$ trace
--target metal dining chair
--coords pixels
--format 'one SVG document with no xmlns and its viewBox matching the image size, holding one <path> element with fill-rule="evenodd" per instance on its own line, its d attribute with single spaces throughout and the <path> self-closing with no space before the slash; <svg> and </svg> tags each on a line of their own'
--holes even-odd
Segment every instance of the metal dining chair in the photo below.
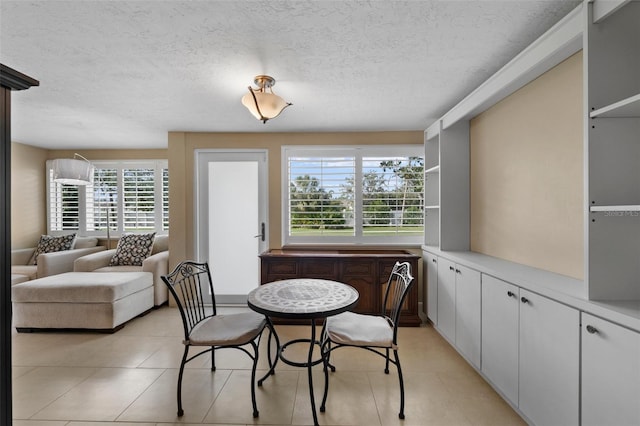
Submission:
<svg viewBox="0 0 640 426">
<path fill-rule="evenodd" d="M 211 370 L 215 372 L 215 351 L 224 348 L 234 348 L 245 352 L 253 361 L 251 380 L 251 396 L 254 418 L 258 417 L 259 413 L 257 407 L 255 391 L 255 377 L 258 358 L 258 346 L 265 327 L 269 327 L 270 331 L 274 333 L 273 325 L 268 318 L 253 311 L 229 314 L 217 314 L 215 298 L 210 270 L 207 263 L 198 263 L 191 261 L 183 261 L 171 273 L 162 277 L 178 307 L 181 315 L 184 331 L 184 352 L 180 366 L 177 387 L 178 416 L 182 416 L 184 412 L 182 404 L 182 383 L 185 364 L 197 357 L 210 352 L 212 361 Z M 189 357 L 190 347 L 209 347 Z M 207 290 L 211 296 L 211 303 L 206 302 L 205 297 Z M 269 359 L 270 367 L 273 362 Z M 252 351 L 245 347 L 250 346 Z"/>
<path fill-rule="evenodd" d="M 368 350 L 385 358 L 385 373 L 389 374 L 389 363 L 395 364 L 398 373 L 400 389 L 400 405 L 399 418 L 404 420 L 404 385 L 398 350 L 397 332 L 399 316 L 405 299 L 414 281 L 411 272 L 411 265 L 407 262 L 396 262 L 391 272 L 388 280 L 381 311 L 379 315 L 361 314 L 350 312 L 343 313 L 327 318 L 323 327 L 322 340 L 322 352 L 324 361 L 325 383 L 324 393 L 320 411 L 324 412 L 328 392 L 327 367 L 335 372 L 335 366 L 330 363 L 330 356 L 332 351 L 342 347 L 358 347 Z M 393 350 L 393 359 L 390 358 L 390 350 Z"/>
</svg>

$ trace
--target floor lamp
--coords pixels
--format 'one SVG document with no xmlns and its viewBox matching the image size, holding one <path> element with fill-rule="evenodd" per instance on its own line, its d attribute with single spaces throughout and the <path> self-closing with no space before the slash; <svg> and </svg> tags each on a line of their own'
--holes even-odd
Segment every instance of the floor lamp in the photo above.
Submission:
<svg viewBox="0 0 640 426">
<path fill-rule="evenodd" d="M 86 158 L 79 154 L 75 153 L 73 159 L 54 159 L 52 165 L 54 182 L 63 184 L 85 186 L 93 183 L 94 179 L 94 165 Z M 111 248 L 110 227 L 110 209 L 111 203 L 109 199 L 106 215 L 107 250 Z M 103 188 L 102 181 L 100 178 L 99 187 Z"/>
</svg>

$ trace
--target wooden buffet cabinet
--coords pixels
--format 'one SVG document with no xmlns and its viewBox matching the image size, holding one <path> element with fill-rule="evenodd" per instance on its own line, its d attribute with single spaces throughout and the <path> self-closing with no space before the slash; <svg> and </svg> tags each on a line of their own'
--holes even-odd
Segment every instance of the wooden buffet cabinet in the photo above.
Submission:
<svg viewBox="0 0 640 426">
<path fill-rule="evenodd" d="M 421 322 L 418 313 L 418 285 L 420 281 L 418 274 L 418 261 L 421 257 L 407 251 L 395 250 L 270 250 L 260 255 L 261 261 L 261 284 L 279 280 L 297 278 L 316 278 L 332 280 L 346 283 L 354 287 L 360 293 L 360 299 L 354 311 L 361 313 L 380 313 L 385 287 L 392 268 L 396 261 L 409 262 L 414 280 L 413 286 L 405 301 L 400 320 L 400 326 L 419 326 Z"/>
</svg>

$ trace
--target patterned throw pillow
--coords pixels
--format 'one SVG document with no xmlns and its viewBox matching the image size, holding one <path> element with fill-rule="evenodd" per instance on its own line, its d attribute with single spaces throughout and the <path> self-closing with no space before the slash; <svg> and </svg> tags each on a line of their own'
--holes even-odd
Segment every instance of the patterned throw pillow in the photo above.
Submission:
<svg viewBox="0 0 640 426">
<path fill-rule="evenodd" d="M 146 259 L 151 253 L 155 235 L 155 231 L 154 233 L 144 234 L 125 234 L 121 236 L 118 242 L 115 254 L 111 259 L 109 265 L 112 266 L 121 266 L 128 265 L 141 266 L 144 259 Z"/>
<path fill-rule="evenodd" d="M 41 235 L 41 236 L 31 261 L 32 265 L 37 265 L 37 258 L 40 254 L 68 250 L 72 248 L 76 235 L 75 233 L 62 236 L 57 236 Z"/>
</svg>

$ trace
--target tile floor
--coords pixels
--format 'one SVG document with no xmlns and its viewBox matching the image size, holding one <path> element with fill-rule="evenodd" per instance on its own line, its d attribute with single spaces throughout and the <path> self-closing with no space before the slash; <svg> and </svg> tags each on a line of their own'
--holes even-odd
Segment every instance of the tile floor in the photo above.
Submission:
<svg viewBox="0 0 640 426">
<path fill-rule="evenodd" d="M 175 308 L 163 307 L 130 322 L 115 334 L 73 332 L 13 333 L 13 413 L 15 426 L 132 426 L 208 424 L 215 425 L 257 424 L 274 425 L 312 425 L 306 370 L 279 363 L 277 371 L 256 391 L 260 417 L 253 420 L 249 393 L 250 359 L 236 349 L 216 352 L 217 371 L 209 371 L 209 354 L 188 364 L 183 384 L 184 417 L 177 418 L 175 395 L 177 371 L 182 353 L 180 317 Z M 519 425 L 525 423 L 460 356 L 429 326 L 415 328 L 403 328 L 399 331 L 400 355 L 404 373 L 406 394 L 405 421 L 400 421 L 397 416 L 399 397 L 397 375 L 393 367 L 389 375 L 383 374 L 384 360 L 363 350 L 343 349 L 334 353 L 332 358 L 338 370 L 330 375 L 330 389 L 326 413 L 319 413 L 320 425 Z M 309 328 L 303 326 L 276 326 L 282 340 L 309 336 Z M 322 379 L 321 366 L 316 366 L 314 376 L 316 395 L 321 395 Z M 306 357 L 302 345 L 288 348 L 288 358 Z M 266 372 L 266 353 L 262 353 L 259 369 Z M 266 352 L 266 338 L 260 348 Z"/>
</svg>

